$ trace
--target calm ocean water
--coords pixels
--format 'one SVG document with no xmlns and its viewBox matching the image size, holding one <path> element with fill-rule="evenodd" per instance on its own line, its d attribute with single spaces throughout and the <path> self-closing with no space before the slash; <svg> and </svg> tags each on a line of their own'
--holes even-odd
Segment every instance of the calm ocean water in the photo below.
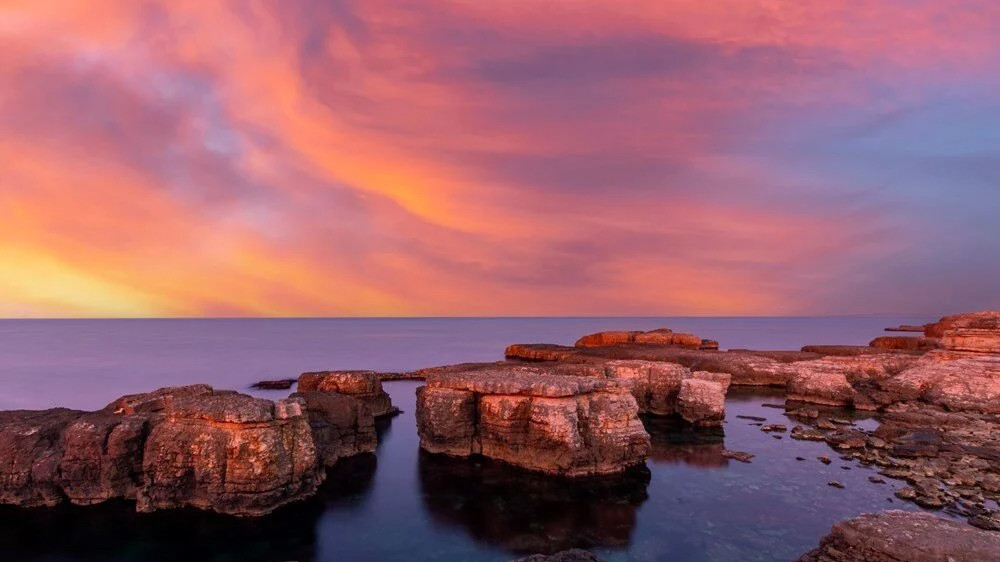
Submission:
<svg viewBox="0 0 1000 562">
<path fill-rule="evenodd" d="M 895 483 L 870 484 L 871 469 L 842 463 L 825 444 L 772 438 L 738 415 L 763 416 L 773 423 L 791 423 L 780 410 L 763 406 L 782 400 L 771 391 L 736 393 L 727 400 L 727 421 L 722 432 L 694 432 L 661 420 L 646 420 L 655 447 L 646 472 L 585 486 L 531 475 L 487 462 L 441 458 L 419 453 L 413 415 L 417 381 L 386 382 L 386 388 L 405 413 L 382 425 L 378 453 L 337 467 L 319 496 L 260 519 L 244 520 L 193 511 L 137 515 L 126 502 L 96 506 L 25 510 L 0 506 L 0 560 L 92 561 L 175 560 L 241 561 L 424 560 L 507 560 L 523 553 L 578 547 L 589 548 L 610 561 L 788 560 L 813 547 L 835 521 L 867 511 L 916 508 L 892 499 Z M 121 394 L 196 382 L 242 390 L 260 378 L 284 378 L 315 369 L 364 368 L 391 371 L 467 361 L 500 359 L 504 345 L 516 342 L 570 343 L 584 333 L 606 329 L 648 329 L 665 326 L 719 340 L 724 348 L 795 349 L 810 343 L 861 344 L 880 334 L 885 326 L 934 320 L 921 317 L 840 317 L 832 318 L 633 318 L 483 319 L 96 320 L 0 321 L 0 409 L 53 407 L 98 408 Z M 751 464 L 728 461 L 720 455 L 723 446 L 757 454 Z M 815 460 L 823 453 L 835 459 L 829 466 Z M 281 392 L 255 392 L 272 399 L 285 395 Z M 832 479 L 845 484 L 845 490 L 826 485 Z"/>
</svg>

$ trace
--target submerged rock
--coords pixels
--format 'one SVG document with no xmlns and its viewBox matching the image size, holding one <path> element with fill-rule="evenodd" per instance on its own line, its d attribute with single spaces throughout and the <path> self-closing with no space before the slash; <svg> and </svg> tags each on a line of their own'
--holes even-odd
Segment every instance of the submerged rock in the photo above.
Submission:
<svg viewBox="0 0 1000 562">
<path fill-rule="evenodd" d="M 995 561 L 1000 548 L 1000 533 L 988 532 L 963 523 L 945 519 L 926 513 L 898 511 L 894 510 L 875 514 L 866 514 L 834 525 L 831 533 L 822 539 L 819 547 L 799 558 L 797 562 L 942 562 L 946 561 L 977 562 Z"/>
<path fill-rule="evenodd" d="M 649 456 L 650 440 L 639 419 L 636 401 L 627 387 L 615 381 L 591 377 L 526 373 L 514 376 L 503 370 L 480 370 L 462 373 L 449 373 L 428 377 L 426 385 L 417 389 L 417 421 L 421 447 L 429 452 L 460 456 L 479 454 L 530 470 L 572 477 L 617 473 L 642 462 Z"/>
<path fill-rule="evenodd" d="M 362 370 L 352 371 L 325 371 L 304 373 L 299 377 L 297 391 L 302 392 L 333 392 L 347 395 L 362 401 L 368 405 L 375 417 L 398 414 L 398 408 L 392 405 L 390 398 L 383 388 L 380 375 L 374 371 Z"/>
</svg>

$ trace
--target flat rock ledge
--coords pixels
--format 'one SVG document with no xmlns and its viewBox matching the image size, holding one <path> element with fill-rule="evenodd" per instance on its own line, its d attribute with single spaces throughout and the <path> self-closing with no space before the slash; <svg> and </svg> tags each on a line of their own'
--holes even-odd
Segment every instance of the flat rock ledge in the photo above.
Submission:
<svg viewBox="0 0 1000 562">
<path fill-rule="evenodd" d="M 875 514 L 866 514 L 834 525 L 831 533 L 822 539 L 819 547 L 799 558 L 798 562 L 987 562 L 997 560 L 1000 555 L 1000 533 L 984 531 L 962 523 L 945 519 L 926 513 L 893 510 Z"/>
<path fill-rule="evenodd" d="M 41 411 L 0 411 L 0 503 L 30 507 L 53 506 L 64 501 L 85 506 L 113 499 L 135 500 L 139 513 L 188 506 L 239 516 L 261 516 L 283 505 L 313 495 L 325 477 L 324 466 L 343 456 L 375 451 L 373 418 L 367 406 L 349 397 L 300 395 L 274 402 L 204 385 L 192 385 L 121 397 L 96 413 L 59 408 Z"/>
<path fill-rule="evenodd" d="M 417 421 L 420 446 L 428 452 L 463 457 L 478 454 L 533 471 L 569 477 L 578 477 L 621 473 L 630 467 L 643 463 L 650 453 L 650 439 L 637 415 L 638 407 L 629 389 L 618 381 L 597 378 L 555 374 L 517 373 L 502 369 L 479 369 L 466 372 L 445 372 L 427 377 L 427 385 L 417 389 Z"/>
</svg>

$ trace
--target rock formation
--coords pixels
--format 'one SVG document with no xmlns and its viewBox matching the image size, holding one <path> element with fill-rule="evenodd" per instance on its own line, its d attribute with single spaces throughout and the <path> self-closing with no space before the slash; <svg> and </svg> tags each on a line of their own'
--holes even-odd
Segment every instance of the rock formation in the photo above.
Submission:
<svg viewBox="0 0 1000 562">
<path fill-rule="evenodd" d="M 28 506 L 56 505 L 64 500 L 84 506 L 116 498 L 135 499 L 138 512 L 188 506 L 236 515 L 262 515 L 290 502 L 311 496 L 325 477 L 305 408 L 310 403 L 325 406 L 310 414 L 326 421 L 325 432 L 319 431 L 325 460 L 373 449 L 371 425 L 365 415 L 365 407 L 353 399 L 303 396 L 272 402 L 229 391 L 217 391 L 206 385 L 192 385 L 121 397 L 97 413 L 63 409 L 0 412 L 0 487 L 0 503 Z"/>
<path fill-rule="evenodd" d="M 599 332 L 582 337 L 575 343 L 575 347 L 600 347 L 624 344 L 643 344 L 675 346 L 697 349 L 701 347 L 703 340 L 699 337 L 691 334 L 675 333 L 668 329 L 664 328 L 646 332 L 636 331 L 615 331 Z M 717 349 L 717 342 L 714 343 Z"/>
<path fill-rule="evenodd" d="M 684 420 L 690 423 L 701 426 L 717 426 L 722 424 L 724 417 L 725 388 L 722 383 L 710 380 L 690 378 L 681 381 L 677 402 L 677 411 Z"/>
<path fill-rule="evenodd" d="M 939 344 L 939 340 L 934 338 L 920 337 L 894 336 L 881 336 L 874 339 L 869 343 L 869 347 L 878 349 L 895 350 L 927 350 L 936 349 Z"/>
<path fill-rule="evenodd" d="M 330 392 L 309 391 L 293 393 L 290 398 L 301 400 L 304 405 L 319 460 L 325 466 L 331 467 L 340 459 L 364 453 L 372 453 L 376 450 L 377 440 L 373 415 L 370 408 L 366 403 L 347 395 Z"/>
<path fill-rule="evenodd" d="M 996 560 L 1000 549 L 1000 534 L 980 530 L 965 524 L 924 513 L 893 510 L 876 514 L 866 514 L 849 520 L 836 523 L 829 535 L 823 538 L 819 547 L 799 558 L 797 562 L 987 562 Z"/>
<path fill-rule="evenodd" d="M 617 473 L 643 462 L 649 454 L 649 437 L 637 416 L 638 407 L 629 389 L 619 382 L 593 377 L 545 374 L 515 374 L 501 369 L 439 374 L 428 378 L 427 385 L 418 388 L 417 419 L 421 447 L 429 452 L 460 456 L 479 454 L 530 470 L 572 477 Z"/>
<path fill-rule="evenodd" d="M 398 409 L 392 405 L 390 397 L 383 389 L 380 376 L 374 371 L 356 370 L 354 371 L 327 371 L 303 373 L 299 378 L 297 388 L 298 392 L 335 392 L 353 397 L 367 404 L 375 417 L 398 414 Z"/>
</svg>

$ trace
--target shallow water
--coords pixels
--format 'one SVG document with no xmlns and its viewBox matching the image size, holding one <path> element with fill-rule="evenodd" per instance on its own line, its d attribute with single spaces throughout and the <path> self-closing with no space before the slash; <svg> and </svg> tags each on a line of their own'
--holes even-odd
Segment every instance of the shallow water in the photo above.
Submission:
<svg viewBox="0 0 1000 562">
<path fill-rule="evenodd" d="M 126 501 L 97 506 L 26 510 L 0 506 L 0 560 L 104 561 L 149 560 L 273 561 L 282 560 L 507 560 L 520 553 L 589 547 L 609 561 L 789 560 L 814 546 L 835 521 L 873 510 L 918 508 L 891 497 L 900 483 L 872 484 L 867 479 L 875 471 L 842 461 L 826 444 L 773 438 L 744 416 L 764 417 L 770 423 L 795 424 L 779 410 L 764 405 L 782 401 L 773 391 L 730 393 L 723 431 L 690 431 L 662 419 L 645 419 L 655 446 L 647 467 L 619 478 L 574 483 L 532 475 L 482 460 L 449 459 L 420 453 L 413 419 L 416 381 L 393 381 L 384 385 L 404 414 L 382 423 L 378 452 L 337 466 L 319 496 L 260 519 L 245 520 L 188 510 L 138 516 Z M 189 382 L 208 382 L 218 387 L 242 388 L 257 379 L 287 377 L 308 369 L 362 367 L 399 370 L 471 360 L 497 360 L 504 345 L 515 341 L 569 343 L 584 332 L 608 328 L 646 329 L 664 325 L 719 339 L 725 347 L 796 348 L 807 343 L 864 343 L 892 324 L 925 322 L 929 318 L 862 318 L 820 319 L 586 319 L 91 321 L 0 321 L 0 408 L 70 406 L 93 409 L 124 393 Z M 720 457 L 723 447 L 756 454 L 749 465 Z M 824 453 L 834 460 L 829 466 L 815 459 Z M 845 490 L 826 485 L 832 479 L 845 484 Z M 258 392 L 273 399 L 285 393 Z"/>
</svg>

